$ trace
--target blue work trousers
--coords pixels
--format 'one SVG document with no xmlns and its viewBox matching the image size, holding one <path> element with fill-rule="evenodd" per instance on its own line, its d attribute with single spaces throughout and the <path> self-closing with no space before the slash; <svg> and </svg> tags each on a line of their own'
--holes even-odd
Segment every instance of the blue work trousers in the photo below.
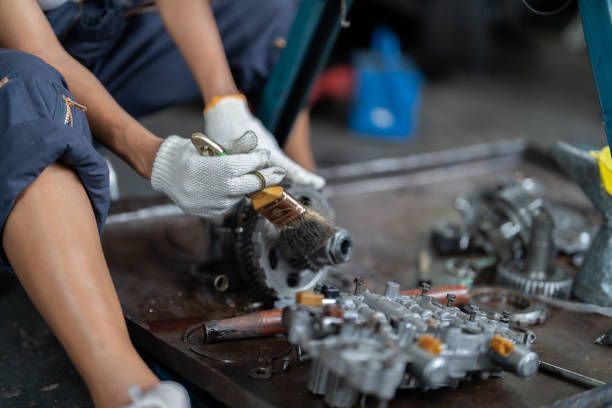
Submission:
<svg viewBox="0 0 612 408">
<path fill-rule="evenodd" d="M 58 162 L 70 167 L 76 172 L 88 195 L 100 230 L 104 224 L 109 205 L 108 167 L 95 148 L 95 136 L 91 134 L 85 113 L 66 101 L 76 101 L 59 71 L 32 55 L 0 48 L 0 235 L 17 198 L 49 164 Z M 195 101 L 202 97 L 184 60 L 166 30 L 155 8 L 143 1 L 131 1 L 127 8 L 121 0 L 88 0 L 81 3 L 68 2 L 59 8 L 46 13 L 52 28 L 66 50 L 93 73 L 126 111 L 137 117 L 180 102 Z M 247 94 L 256 94 L 261 90 L 278 54 L 294 18 L 297 4 L 296 0 L 212 0 L 211 4 L 231 69 L 240 90 Z M 10 267 L 3 250 L 0 250 L 0 266 Z"/>
</svg>

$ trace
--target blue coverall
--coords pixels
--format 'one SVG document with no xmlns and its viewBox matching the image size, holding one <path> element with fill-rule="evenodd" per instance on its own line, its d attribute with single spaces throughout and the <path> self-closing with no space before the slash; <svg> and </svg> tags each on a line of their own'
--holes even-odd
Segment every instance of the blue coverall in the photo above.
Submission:
<svg viewBox="0 0 612 408">
<path fill-rule="evenodd" d="M 109 204 L 108 167 L 95 148 L 95 135 L 91 134 L 85 113 L 73 107 L 71 120 L 66 121 L 66 98 L 75 99 L 58 71 L 33 55 L 0 48 L 0 237 L 9 214 L 18 196 L 50 163 L 59 162 L 70 167 L 75 171 L 86 190 L 100 231 L 105 221 Z M 129 8 L 122 0 L 89 0 L 79 3 L 69 2 L 45 14 L 65 49 L 96 76 L 123 108 L 136 117 L 181 102 L 198 100 L 201 96 L 191 73 L 165 28 L 157 12 L 145 7 L 144 1 L 131 1 Z M 279 53 L 276 39 L 286 37 L 296 12 L 296 0 L 212 0 L 211 4 L 230 66 L 239 88 L 246 94 L 254 94 L 260 91 Z M 0 266 L 10 267 L 4 252 L 0 247 Z"/>
</svg>

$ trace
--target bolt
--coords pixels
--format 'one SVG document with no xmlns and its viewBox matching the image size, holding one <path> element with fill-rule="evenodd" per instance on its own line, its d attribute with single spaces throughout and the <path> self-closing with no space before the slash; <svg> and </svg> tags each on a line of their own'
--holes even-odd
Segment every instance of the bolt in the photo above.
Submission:
<svg viewBox="0 0 612 408">
<path fill-rule="evenodd" d="M 471 304 L 469 308 L 469 321 L 475 321 L 479 308 L 477 305 L 473 304 Z"/>
<path fill-rule="evenodd" d="M 286 357 L 286 358 L 283 359 L 282 365 L 282 369 L 283 371 L 287 371 L 289 368 L 291 360 L 289 360 L 291 359 Z"/>
<path fill-rule="evenodd" d="M 427 282 L 422 282 L 421 285 L 421 296 L 426 295 L 429 291 L 431 288 L 431 284 Z"/>
<path fill-rule="evenodd" d="M 500 321 L 506 323 L 508 323 L 510 320 L 511 314 L 507 310 L 503 310 L 501 316 Z"/>
<path fill-rule="evenodd" d="M 456 299 L 456 295 L 453 293 L 448 293 L 446 297 L 447 299 L 447 307 L 452 307 Z"/>
<path fill-rule="evenodd" d="M 354 280 L 355 286 L 354 291 L 354 295 L 359 295 L 361 292 L 363 288 L 365 282 L 364 278 L 360 277 L 355 277 Z"/>
</svg>

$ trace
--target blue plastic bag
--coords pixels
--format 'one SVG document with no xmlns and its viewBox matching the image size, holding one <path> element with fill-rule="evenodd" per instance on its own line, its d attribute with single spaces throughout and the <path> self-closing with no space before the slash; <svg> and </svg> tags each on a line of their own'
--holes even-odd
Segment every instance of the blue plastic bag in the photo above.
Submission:
<svg viewBox="0 0 612 408">
<path fill-rule="evenodd" d="M 386 27 L 379 27 L 373 33 L 371 50 L 359 52 L 355 55 L 354 64 L 356 71 L 356 87 L 354 95 L 354 102 L 349 115 L 349 127 L 354 131 L 361 134 L 399 139 L 407 139 L 411 137 L 416 129 L 420 112 L 421 94 L 423 79 L 421 74 L 401 52 L 400 42 L 396 34 Z"/>
</svg>

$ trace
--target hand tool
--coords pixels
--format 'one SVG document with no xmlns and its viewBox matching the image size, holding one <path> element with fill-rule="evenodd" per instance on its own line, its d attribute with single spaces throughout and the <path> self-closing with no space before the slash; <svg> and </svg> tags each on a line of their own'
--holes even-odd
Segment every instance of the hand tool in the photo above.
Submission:
<svg viewBox="0 0 612 408">
<path fill-rule="evenodd" d="M 249 196 L 252 201 L 253 208 L 260 214 L 271 222 L 280 231 L 279 248 L 285 259 L 291 264 L 299 264 L 306 258 L 312 255 L 325 244 L 327 240 L 334 235 L 335 230 L 329 221 L 312 209 L 301 203 L 287 192 L 280 186 L 271 186 L 254 193 Z M 201 132 L 192 133 L 191 141 L 202 156 L 218 156 L 226 154 L 225 149 Z"/>
</svg>

